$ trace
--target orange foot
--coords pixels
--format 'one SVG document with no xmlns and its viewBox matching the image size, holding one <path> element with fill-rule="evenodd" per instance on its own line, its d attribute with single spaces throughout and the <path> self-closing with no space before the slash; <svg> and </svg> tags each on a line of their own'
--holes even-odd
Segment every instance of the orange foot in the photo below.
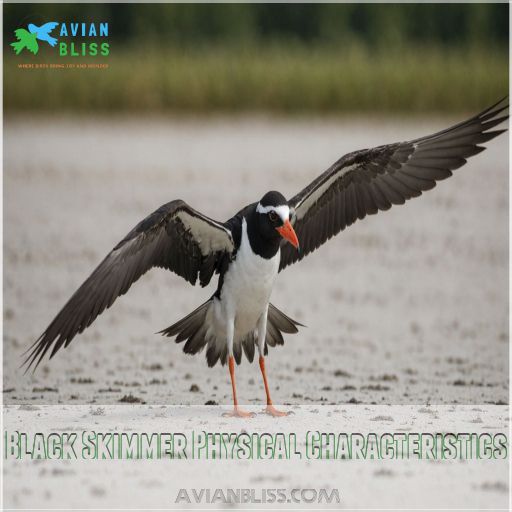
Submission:
<svg viewBox="0 0 512 512">
<path fill-rule="evenodd" d="M 265 413 L 274 417 L 279 417 L 286 416 L 290 414 L 290 412 L 277 410 L 273 405 L 267 405 L 266 409 L 264 411 Z"/>
<path fill-rule="evenodd" d="M 226 412 L 221 415 L 224 417 L 236 417 L 243 418 L 254 417 L 256 413 L 248 412 L 244 411 L 239 408 L 235 406 L 233 410 L 230 412 Z"/>
</svg>

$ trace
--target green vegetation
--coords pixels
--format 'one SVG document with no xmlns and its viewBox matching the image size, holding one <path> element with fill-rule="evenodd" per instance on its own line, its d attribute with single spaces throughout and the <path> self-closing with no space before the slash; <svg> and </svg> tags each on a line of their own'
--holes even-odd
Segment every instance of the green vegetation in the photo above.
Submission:
<svg viewBox="0 0 512 512">
<path fill-rule="evenodd" d="M 483 52 L 476 49 L 468 51 L 430 47 L 396 51 L 376 52 L 364 47 L 336 48 L 308 48 L 301 46 L 256 48 L 243 50 L 211 48 L 198 51 L 117 49 L 114 45 L 108 60 L 110 66 L 107 70 L 87 69 L 18 70 L 16 56 L 6 56 L 4 63 L 5 110 L 80 110 L 85 112 L 100 111 L 189 112 L 193 113 L 227 111 L 232 112 L 258 110 L 301 113 L 305 112 L 336 113 L 351 111 L 444 111 L 477 110 L 508 93 L 508 56 L 506 51 Z"/>
<path fill-rule="evenodd" d="M 473 44 L 483 45 L 496 44 L 508 47 L 508 3 L 458 3 L 366 4 L 357 2 L 350 4 L 316 3 L 288 4 L 185 3 L 167 4 L 121 4 L 117 3 L 87 4 L 74 3 L 32 4 L 4 4 L 4 35 L 10 38 L 13 31 L 27 22 L 43 23 L 52 19 L 60 22 L 103 21 L 110 23 L 112 37 L 124 44 L 128 41 L 145 42 L 151 39 L 160 44 L 194 45 L 199 43 L 232 45 L 237 46 L 250 40 L 258 44 L 288 41 L 302 42 L 310 45 L 353 42 L 379 47 L 400 45 L 434 44 L 467 46 Z"/>
<path fill-rule="evenodd" d="M 74 4 L 4 4 L 4 107 L 6 112 L 35 110 L 96 112 L 119 111 L 191 113 L 263 111 L 294 113 L 326 113 L 396 111 L 460 111 L 477 110 L 506 94 L 508 90 L 508 4 Z M 14 30 L 29 22 L 42 23 L 51 19 L 63 22 L 104 21 L 109 23 L 110 56 L 106 57 L 66 59 L 47 53 L 15 55 L 9 45 L 14 39 Z M 109 63 L 109 69 L 17 69 L 19 62 L 80 62 Z"/>
</svg>

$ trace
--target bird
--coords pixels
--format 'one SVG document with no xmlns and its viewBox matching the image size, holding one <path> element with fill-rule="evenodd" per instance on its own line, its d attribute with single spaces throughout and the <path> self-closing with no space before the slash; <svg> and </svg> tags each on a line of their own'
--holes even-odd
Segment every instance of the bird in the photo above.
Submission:
<svg viewBox="0 0 512 512">
<path fill-rule="evenodd" d="M 36 35 L 37 39 L 48 42 L 49 45 L 53 47 L 58 43 L 56 38 L 50 36 L 50 34 L 54 28 L 60 24 L 57 22 L 49 22 L 39 27 L 33 24 L 29 24 L 28 27 L 29 32 Z"/>
<path fill-rule="evenodd" d="M 25 48 L 34 54 L 37 54 L 39 50 L 39 46 L 36 39 L 36 34 L 33 34 L 26 30 L 21 28 L 14 31 L 17 41 L 12 43 L 11 44 L 16 54 L 19 55 L 21 51 Z"/>
<path fill-rule="evenodd" d="M 404 142 L 393 143 L 349 153 L 339 159 L 302 190 L 288 200 L 279 191 L 269 191 L 259 200 L 244 207 L 225 222 L 215 220 L 193 208 L 181 199 L 163 205 L 140 222 L 116 245 L 72 296 L 42 334 L 26 351 L 24 365 L 35 370 L 46 355 L 51 359 L 62 347 L 66 347 L 138 279 L 153 267 L 165 268 L 193 284 L 205 286 L 218 275 L 216 291 L 195 310 L 160 333 L 182 344 L 185 354 L 197 354 L 205 350 L 207 366 L 228 365 L 234 404 L 228 415 L 238 417 L 253 415 L 240 408 L 237 396 L 235 370 L 244 356 L 251 363 L 257 353 L 266 396 L 265 412 L 273 416 L 282 416 L 288 413 L 275 408 L 270 393 L 265 364 L 269 348 L 284 344 L 283 334 L 295 334 L 302 325 L 272 304 L 270 298 L 279 272 L 300 261 L 330 239 L 359 220 L 403 203 L 433 188 L 485 148 L 482 144 L 505 132 L 506 128 L 494 129 L 508 119 L 508 96 L 467 120 L 431 135 Z"/>
</svg>

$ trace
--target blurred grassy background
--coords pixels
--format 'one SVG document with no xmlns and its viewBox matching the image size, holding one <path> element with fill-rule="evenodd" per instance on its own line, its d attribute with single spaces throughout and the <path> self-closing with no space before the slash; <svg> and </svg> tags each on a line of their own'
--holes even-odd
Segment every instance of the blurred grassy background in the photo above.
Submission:
<svg viewBox="0 0 512 512">
<path fill-rule="evenodd" d="M 4 108 L 7 113 L 15 111 L 81 111 L 85 112 L 120 111 L 193 113 L 261 111 L 295 113 L 329 113 L 377 111 L 432 111 L 439 112 L 477 110 L 508 93 L 508 4 L 147 4 L 4 4 Z M 79 62 L 76 58 L 64 59 L 48 48 L 36 56 L 26 53 L 17 57 L 7 45 L 14 40 L 14 30 L 31 22 L 40 24 L 50 20 L 72 22 L 110 22 L 110 57 L 81 58 L 80 62 L 104 62 L 109 64 L 109 70 L 20 70 L 16 65 L 21 62 Z"/>
</svg>

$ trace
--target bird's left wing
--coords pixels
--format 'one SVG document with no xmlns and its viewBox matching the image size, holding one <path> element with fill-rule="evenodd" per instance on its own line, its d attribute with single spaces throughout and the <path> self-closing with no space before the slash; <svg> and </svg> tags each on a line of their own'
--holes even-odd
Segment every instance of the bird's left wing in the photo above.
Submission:
<svg viewBox="0 0 512 512">
<path fill-rule="evenodd" d="M 24 29 L 18 29 L 14 31 L 15 35 L 19 42 L 23 40 L 28 36 L 30 37 L 30 32 Z"/>
<path fill-rule="evenodd" d="M 59 23 L 57 22 L 49 22 L 39 27 L 38 26 L 37 32 L 40 32 L 50 34 L 53 29 L 59 25 Z"/>
<path fill-rule="evenodd" d="M 37 366 L 51 347 L 50 359 L 63 345 L 67 346 L 77 334 L 82 332 L 107 308 L 120 296 L 124 295 L 135 281 L 153 267 L 165 268 L 177 274 L 194 285 L 199 277 L 201 285 L 206 286 L 219 266 L 235 250 L 231 231 L 221 224 L 200 213 L 181 200 L 165 204 L 138 224 L 106 257 L 78 289 L 40 337 L 32 346 L 25 361 L 28 368 L 33 365 Z"/>
<path fill-rule="evenodd" d="M 435 134 L 406 142 L 396 143 L 358 151 L 345 155 L 303 190 L 288 202 L 295 211 L 291 220 L 300 243 L 301 251 L 296 251 L 290 244 L 282 243 L 280 270 L 309 254 L 346 227 L 369 214 L 388 209 L 394 204 L 402 204 L 407 200 L 433 188 L 437 182 L 451 176 L 453 171 L 466 163 L 466 159 L 486 149 L 479 145 L 492 139 L 506 130 L 490 130 L 507 119 L 508 115 L 501 115 L 508 107 L 504 99 L 468 120 Z"/>
</svg>

